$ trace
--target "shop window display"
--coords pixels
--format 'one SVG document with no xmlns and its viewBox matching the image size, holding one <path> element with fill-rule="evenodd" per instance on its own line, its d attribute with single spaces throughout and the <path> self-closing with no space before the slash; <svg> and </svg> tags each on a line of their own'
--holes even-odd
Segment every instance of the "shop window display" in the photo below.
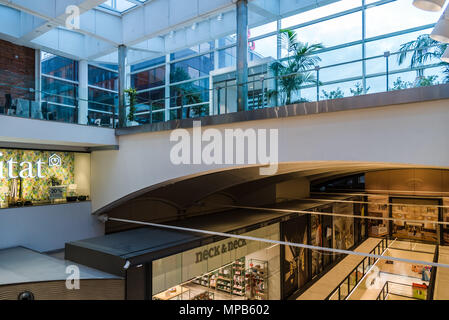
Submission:
<svg viewBox="0 0 449 320">
<path fill-rule="evenodd" d="M 437 224 L 430 221 L 434 221 L 437 222 L 439 213 L 438 210 L 439 200 L 433 199 L 418 199 L 396 198 L 392 198 L 391 201 L 393 204 L 391 209 L 393 218 L 404 219 L 414 221 L 393 221 L 393 226 L 392 235 L 397 238 L 419 240 L 427 242 L 437 243 L 438 239 L 437 234 Z"/>
<path fill-rule="evenodd" d="M 79 154 L 71 152 L 62 152 L 31 150 L 0 149 L 0 204 L 2 208 L 27 206 L 88 200 L 89 192 L 89 184 L 86 172 L 90 172 L 90 155 L 86 154 Z"/>
<path fill-rule="evenodd" d="M 346 217 L 342 217 L 334 216 L 334 234 L 335 248 L 345 250 L 351 248 L 354 244 L 354 218 Z M 352 203 L 335 203 L 334 206 L 334 213 L 339 214 L 348 214 L 353 215 L 354 209 Z"/>
<path fill-rule="evenodd" d="M 368 196 L 368 215 L 371 216 L 380 218 L 385 216 L 385 218 L 389 217 L 389 205 L 388 207 L 389 198 L 388 196 L 377 195 L 373 196 Z M 388 235 L 389 230 L 387 221 L 378 219 L 369 219 L 368 222 L 369 237 L 377 237 L 384 236 Z"/>
</svg>

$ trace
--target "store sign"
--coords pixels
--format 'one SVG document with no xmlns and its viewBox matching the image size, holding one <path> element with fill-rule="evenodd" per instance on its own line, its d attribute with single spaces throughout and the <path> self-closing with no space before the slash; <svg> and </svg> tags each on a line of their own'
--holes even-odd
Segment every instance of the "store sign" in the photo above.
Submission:
<svg viewBox="0 0 449 320">
<path fill-rule="evenodd" d="M 4 154 L 0 151 L 0 179 L 6 178 L 7 179 L 15 179 L 19 177 L 23 179 L 28 178 L 45 178 L 45 175 L 43 173 L 43 167 L 46 163 L 40 159 L 34 162 L 27 161 L 19 162 L 12 158 L 6 161 L 2 159 Z M 62 161 L 61 157 L 56 154 L 52 154 L 48 159 L 48 167 L 58 167 L 62 165 Z M 6 170 L 6 174 L 4 173 Z"/>
<path fill-rule="evenodd" d="M 227 252 L 229 252 L 247 245 L 246 240 L 242 239 L 231 241 L 227 243 L 219 245 L 217 245 L 208 249 L 206 249 L 196 253 L 196 259 L 195 263 L 199 263 L 210 258 L 216 257 Z"/>
</svg>

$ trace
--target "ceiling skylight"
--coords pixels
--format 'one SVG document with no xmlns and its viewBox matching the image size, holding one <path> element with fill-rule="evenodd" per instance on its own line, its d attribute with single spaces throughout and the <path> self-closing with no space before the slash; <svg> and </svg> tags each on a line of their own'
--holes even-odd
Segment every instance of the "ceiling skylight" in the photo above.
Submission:
<svg viewBox="0 0 449 320">
<path fill-rule="evenodd" d="M 108 0 L 101 5 L 101 7 L 120 13 L 123 13 L 135 7 L 146 2 L 148 0 L 129 0 L 131 1 L 125 0 Z"/>
</svg>

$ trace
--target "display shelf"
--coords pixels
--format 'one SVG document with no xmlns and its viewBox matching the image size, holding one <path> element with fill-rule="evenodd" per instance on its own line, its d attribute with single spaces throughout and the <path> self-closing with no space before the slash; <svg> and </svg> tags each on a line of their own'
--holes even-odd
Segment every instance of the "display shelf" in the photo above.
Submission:
<svg viewBox="0 0 449 320">
<path fill-rule="evenodd" d="M 267 295 L 268 288 L 268 262 L 254 259 L 251 259 L 249 264 L 250 268 L 246 270 L 245 276 L 246 286 L 245 290 L 247 298 L 251 300 L 268 300 L 268 293 Z"/>
</svg>

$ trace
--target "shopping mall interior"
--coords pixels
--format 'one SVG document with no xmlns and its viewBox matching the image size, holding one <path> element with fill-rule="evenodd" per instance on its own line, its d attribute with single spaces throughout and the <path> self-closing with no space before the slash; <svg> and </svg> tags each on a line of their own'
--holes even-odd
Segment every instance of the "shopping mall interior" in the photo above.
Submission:
<svg viewBox="0 0 449 320">
<path fill-rule="evenodd" d="M 0 0 L 0 300 L 153 300 L 316 300 L 449 300 L 449 154 L 447 150 L 449 114 L 449 2 L 442 0 L 171 0 Z"/>
</svg>

